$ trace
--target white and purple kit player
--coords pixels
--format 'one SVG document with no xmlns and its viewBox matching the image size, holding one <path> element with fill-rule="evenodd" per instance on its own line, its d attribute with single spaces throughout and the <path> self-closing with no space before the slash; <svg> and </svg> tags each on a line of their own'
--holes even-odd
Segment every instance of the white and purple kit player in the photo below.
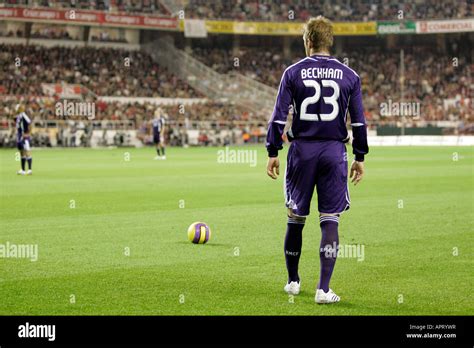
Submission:
<svg viewBox="0 0 474 348">
<path fill-rule="evenodd" d="M 368 151 L 366 124 L 363 111 L 360 79 L 357 73 L 330 55 L 329 50 L 333 42 L 333 30 L 331 22 L 323 17 L 311 18 L 306 25 L 303 38 L 307 57 L 286 69 L 282 77 L 274 110 L 268 129 L 266 145 L 269 157 L 266 173 L 275 180 L 279 172 L 278 150 L 282 149 L 282 137 L 289 112 L 293 111 L 292 123 L 286 134 L 291 143 L 288 153 L 287 165 L 284 182 L 284 191 L 288 216 L 288 222 L 284 248 L 289 278 L 283 290 L 295 296 L 300 290 L 300 279 L 298 273 L 298 267 L 302 243 L 302 232 L 306 218 L 310 212 L 310 206 L 314 190 L 316 187 L 322 235 L 320 247 L 320 258 L 321 270 L 315 298 L 316 303 L 336 303 L 341 299 L 328 287 L 335 265 L 339 243 L 338 232 L 339 215 L 350 208 L 346 144 L 350 139 L 346 125 L 348 113 L 350 115 L 353 137 L 352 146 L 355 159 L 351 167 L 351 180 L 356 184 L 361 180 L 364 173 L 364 156 Z"/>
<path fill-rule="evenodd" d="M 21 156 L 21 169 L 16 173 L 19 175 L 32 175 L 32 162 L 31 151 L 30 136 L 31 120 L 26 113 L 23 105 L 18 104 L 16 108 L 17 114 L 15 115 L 15 119 L 17 138 L 17 147 L 20 152 Z M 28 171 L 25 172 L 25 167 L 27 161 L 28 165 Z"/>
<path fill-rule="evenodd" d="M 156 160 L 162 159 L 166 159 L 164 141 L 165 119 L 163 115 L 163 110 L 159 107 L 155 112 L 155 116 L 152 122 L 153 141 L 155 145 L 157 153 Z"/>
</svg>

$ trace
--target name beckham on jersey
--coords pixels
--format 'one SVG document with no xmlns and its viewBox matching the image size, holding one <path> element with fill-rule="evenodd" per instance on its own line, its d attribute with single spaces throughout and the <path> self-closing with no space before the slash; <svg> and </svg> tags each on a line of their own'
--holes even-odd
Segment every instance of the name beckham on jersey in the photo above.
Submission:
<svg viewBox="0 0 474 348">
<path fill-rule="evenodd" d="M 311 68 L 301 69 L 301 78 L 304 79 L 310 78 L 329 79 L 337 79 L 342 80 L 343 78 L 343 72 L 341 69 L 325 68 L 318 68 L 315 67 Z"/>
</svg>

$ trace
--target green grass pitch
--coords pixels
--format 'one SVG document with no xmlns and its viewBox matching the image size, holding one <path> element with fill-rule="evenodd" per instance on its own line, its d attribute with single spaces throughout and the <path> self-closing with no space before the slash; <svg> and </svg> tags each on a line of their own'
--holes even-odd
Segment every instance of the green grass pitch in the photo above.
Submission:
<svg viewBox="0 0 474 348">
<path fill-rule="evenodd" d="M 372 148 L 366 162 L 366 177 L 360 185 L 351 188 L 352 208 L 340 218 L 340 243 L 364 245 L 364 261 L 353 258 L 338 258 L 331 286 L 341 297 L 341 303 L 323 306 L 314 304 L 314 291 L 319 271 L 318 251 L 320 235 L 315 200 L 304 231 L 300 275 L 302 279 L 302 293 L 293 300 L 282 290 L 287 278 L 283 250 L 286 216 L 282 195 L 283 174 L 274 182 L 265 175 L 266 155 L 263 147 L 245 147 L 258 152 L 258 165 L 217 163 L 217 148 L 168 148 L 167 161 L 154 161 L 154 149 L 34 149 L 34 176 L 28 177 L 16 176 L 19 162 L 15 161 L 15 150 L 0 150 L 0 243 L 38 244 L 39 259 L 0 258 L 0 315 L 457 315 L 474 313 L 474 301 L 472 291 L 474 245 L 473 208 L 474 196 L 473 147 L 422 147 Z M 206 221 L 212 229 L 212 238 L 207 245 L 194 245 L 187 240 L 186 228 L 194 221 Z M 286 149 L 280 157 L 284 163 Z"/>
</svg>

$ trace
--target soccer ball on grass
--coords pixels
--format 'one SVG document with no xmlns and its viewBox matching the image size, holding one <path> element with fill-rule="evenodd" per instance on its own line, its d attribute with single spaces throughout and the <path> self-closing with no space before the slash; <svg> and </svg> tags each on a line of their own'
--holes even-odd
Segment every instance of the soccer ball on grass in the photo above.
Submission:
<svg viewBox="0 0 474 348">
<path fill-rule="evenodd" d="M 194 223 L 190 225 L 187 232 L 188 236 L 188 238 L 192 243 L 197 244 L 204 244 L 209 241 L 209 240 L 211 236 L 211 231 L 209 227 L 206 223 L 202 222 L 194 222 Z"/>
</svg>

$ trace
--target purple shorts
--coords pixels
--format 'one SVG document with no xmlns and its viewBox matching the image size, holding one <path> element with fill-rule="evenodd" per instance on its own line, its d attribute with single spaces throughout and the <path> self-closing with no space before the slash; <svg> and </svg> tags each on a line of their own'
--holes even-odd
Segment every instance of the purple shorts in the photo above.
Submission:
<svg viewBox="0 0 474 348">
<path fill-rule="evenodd" d="M 295 139 L 291 144 L 288 152 L 287 165 L 284 182 L 284 190 L 286 205 L 288 208 L 292 209 L 293 213 L 299 216 L 309 216 L 311 200 L 316 186 L 318 200 L 318 209 L 320 213 L 341 213 L 350 208 L 350 200 L 348 188 L 348 170 L 346 149 L 345 144 L 339 141 L 311 141 L 299 139 Z"/>
</svg>

